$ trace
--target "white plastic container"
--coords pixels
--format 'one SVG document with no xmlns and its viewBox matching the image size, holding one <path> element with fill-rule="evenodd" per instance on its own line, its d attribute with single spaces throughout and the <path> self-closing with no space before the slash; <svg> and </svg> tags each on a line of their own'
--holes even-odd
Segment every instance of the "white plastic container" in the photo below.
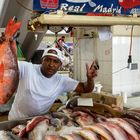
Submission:
<svg viewBox="0 0 140 140">
<path fill-rule="evenodd" d="M 99 83 L 95 83 L 95 86 L 93 91 L 99 93 L 100 93 L 103 86 L 98 82 Z"/>
<path fill-rule="evenodd" d="M 127 101 L 127 93 L 125 92 L 121 92 L 121 94 L 123 97 L 123 101 L 126 105 Z"/>
<path fill-rule="evenodd" d="M 103 86 L 97 86 L 96 88 L 96 92 L 99 93 L 100 93 Z"/>
</svg>

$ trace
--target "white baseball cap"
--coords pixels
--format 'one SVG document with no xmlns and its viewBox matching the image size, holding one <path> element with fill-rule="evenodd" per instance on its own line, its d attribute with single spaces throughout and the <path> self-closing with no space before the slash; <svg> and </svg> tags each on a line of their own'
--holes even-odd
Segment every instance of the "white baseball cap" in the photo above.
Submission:
<svg viewBox="0 0 140 140">
<path fill-rule="evenodd" d="M 45 50 L 44 51 L 43 56 L 42 54 L 42 58 L 45 56 L 53 56 L 57 58 L 61 61 L 62 64 L 64 60 L 64 58 L 63 54 L 59 49 L 52 47 L 54 48 L 48 48 Z M 55 53 L 52 52 L 55 51 Z"/>
</svg>

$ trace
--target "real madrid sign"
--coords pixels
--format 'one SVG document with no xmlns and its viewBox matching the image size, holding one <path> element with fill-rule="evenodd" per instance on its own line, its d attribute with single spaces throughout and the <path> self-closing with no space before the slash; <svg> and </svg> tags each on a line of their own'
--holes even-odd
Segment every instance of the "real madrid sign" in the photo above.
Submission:
<svg viewBox="0 0 140 140">
<path fill-rule="evenodd" d="M 64 11 L 69 13 L 70 14 L 90 14 L 97 15 L 95 14 L 104 15 L 129 15 L 136 14 L 140 15 L 140 0 L 33 0 L 33 9 L 34 11 L 43 12 L 48 12 L 55 11 L 60 9 Z"/>
</svg>

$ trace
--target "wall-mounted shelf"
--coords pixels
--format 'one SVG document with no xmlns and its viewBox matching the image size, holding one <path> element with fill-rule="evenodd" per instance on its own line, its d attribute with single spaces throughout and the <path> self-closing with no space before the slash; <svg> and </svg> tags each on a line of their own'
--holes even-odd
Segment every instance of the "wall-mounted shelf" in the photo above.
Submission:
<svg viewBox="0 0 140 140">
<path fill-rule="evenodd" d="M 41 16 L 34 19 L 29 22 L 29 24 L 33 24 L 37 22 L 39 22 L 41 24 L 53 25 L 64 26 L 94 26 L 111 25 L 140 25 L 140 18 L 138 17 L 134 17 L 112 16 L 93 16 L 77 15 L 67 15 L 61 14 L 63 15 L 53 14 L 42 14 Z"/>
</svg>

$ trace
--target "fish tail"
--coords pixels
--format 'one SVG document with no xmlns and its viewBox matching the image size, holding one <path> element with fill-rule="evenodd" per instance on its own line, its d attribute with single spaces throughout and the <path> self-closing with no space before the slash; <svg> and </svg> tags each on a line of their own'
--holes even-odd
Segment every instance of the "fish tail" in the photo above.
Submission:
<svg viewBox="0 0 140 140">
<path fill-rule="evenodd" d="M 18 30 L 20 29 L 21 23 L 22 22 L 17 22 L 12 19 L 10 19 L 6 27 L 5 34 L 7 37 L 11 38 L 17 31 Z"/>
</svg>

